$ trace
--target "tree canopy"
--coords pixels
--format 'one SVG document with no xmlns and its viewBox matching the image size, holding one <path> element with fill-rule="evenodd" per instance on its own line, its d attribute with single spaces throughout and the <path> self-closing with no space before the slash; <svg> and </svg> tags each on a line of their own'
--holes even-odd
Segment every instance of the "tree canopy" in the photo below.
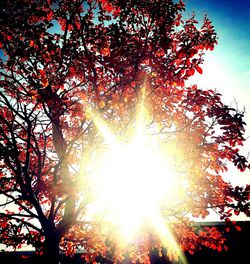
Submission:
<svg viewBox="0 0 250 264">
<path fill-rule="evenodd" d="M 58 263 L 59 249 L 73 255 L 79 248 L 84 249 L 84 258 L 92 263 L 99 254 L 119 263 L 128 251 L 132 262 L 149 263 L 149 250 L 156 247 L 160 253 L 163 243 L 155 230 L 147 230 L 140 234 L 140 239 L 124 248 L 120 247 L 111 228 L 105 227 L 100 219 L 89 218 L 89 206 L 93 201 L 90 182 L 84 180 L 88 173 L 87 166 L 106 143 L 93 117 L 95 112 L 112 130 L 113 134 L 125 141 L 130 139 L 131 130 L 135 125 L 137 117 L 136 112 L 142 96 L 148 113 L 143 128 L 146 134 L 156 138 L 165 149 L 170 149 L 172 165 L 181 174 L 183 186 L 176 186 L 176 192 L 183 193 L 171 204 L 161 204 L 161 213 L 181 251 L 191 253 L 203 246 L 219 250 L 226 250 L 224 235 L 214 227 L 201 229 L 190 217 L 206 217 L 212 209 L 218 214 L 218 218 L 225 220 L 226 228 L 238 228 L 230 218 L 234 212 L 237 216 L 240 212 L 250 215 L 249 200 L 250 186 L 234 187 L 223 179 L 223 172 L 227 170 L 227 164 L 233 163 L 241 172 L 250 167 L 247 160 L 239 151 L 244 142 L 244 113 L 223 103 L 220 94 L 214 90 L 204 90 L 186 82 L 193 74 L 202 74 L 203 55 L 207 50 L 212 51 L 217 43 L 217 37 L 210 19 L 206 16 L 202 23 L 198 23 L 194 14 L 188 18 L 183 18 L 184 3 L 170 0 L 130 1 L 114 0 L 41 0 L 4 0 L 0 12 L 0 47 L 4 54 L 0 60 L 0 195 L 1 199 L 0 220 L 0 243 L 17 248 L 25 244 L 31 245 L 53 263 Z M 173 260 L 175 252 L 169 248 L 168 257 Z M 121 164 L 129 167 L 126 156 Z"/>
</svg>

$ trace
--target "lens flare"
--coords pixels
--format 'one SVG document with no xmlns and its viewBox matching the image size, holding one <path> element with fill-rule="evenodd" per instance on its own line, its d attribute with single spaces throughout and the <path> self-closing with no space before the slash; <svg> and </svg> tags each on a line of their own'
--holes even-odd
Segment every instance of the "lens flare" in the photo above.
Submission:
<svg viewBox="0 0 250 264">
<path fill-rule="evenodd" d="M 169 204 L 176 198 L 176 191 L 178 184 L 178 179 L 165 159 L 155 150 L 135 142 L 134 144 L 117 144 L 104 153 L 99 161 L 99 164 L 93 175 L 93 186 L 95 186 L 96 199 L 101 207 L 107 211 L 112 216 L 112 220 L 119 228 L 127 239 L 132 236 L 135 231 L 142 225 L 144 221 L 149 219 L 158 206 L 164 201 Z"/>
<path fill-rule="evenodd" d="M 164 221 L 160 213 L 162 206 L 172 208 L 177 200 L 180 199 L 180 193 L 184 193 L 184 187 L 181 173 L 176 172 L 173 152 L 168 145 L 164 145 L 159 142 L 156 136 L 146 134 L 144 127 L 147 117 L 147 112 L 144 106 L 144 92 L 143 90 L 141 102 L 137 108 L 134 137 L 119 139 L 111 131 L 108 126 L 97 113 L 93 111 L 92 116 L 93 122 L 104 139 L 104 143 L 92 156 L 92 161 L 88 164 L 89 170 L 88 172 L 93 196 L 95 201 L 92 206 L 92 210 L 111 228 L 115 230 L 120 242 L 125 245 L 134 241 L 142 229 L 146 226 L 153 226 L 157 232 L 163 244 L 170 248 L 173 256 L 183 256 L 170 230 Z"/>
</svg>

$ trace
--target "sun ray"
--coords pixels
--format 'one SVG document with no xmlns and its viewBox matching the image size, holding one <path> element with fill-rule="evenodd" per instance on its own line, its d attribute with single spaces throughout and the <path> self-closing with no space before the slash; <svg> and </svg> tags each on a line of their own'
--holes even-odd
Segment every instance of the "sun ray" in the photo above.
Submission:
<svg viewBox="0 0 250 264">
<path fill-rule="evenodd" d="M 140 97 L 140 101 L 137 105 L 136 114 L 136 119 L 135 124 L 136 122 L 135 131 L 136 132 L 135 134 L 134 141 L 138 143 L 139 142 L 143 140 L 143 135 L 144 135 L 143 131 L 146 117 L 145 100 L 146 86 L 146 80 L 143 85 L 140 92 L 141 96 Z"/>
<path fill-rule="evenodd" d="M 185 264 L 185 258 L 178 246 L 178 245 L 160 213 L 160 207 L 163 205 L 171 208 L 178 192 L 174 191 L 181 188 L 180 179 L 174 168 L 173 156 L 167 154 L 162 145 L 158 142 L 154 136 L 147 135 L 145 131 L 145 126 L 148 114 L 145 105 L 146 81 L 140 92 L 140 101 L 137 105 L 136 110 L 136 115 L 134 127 L 135 131 L 133 138 L 117 138 L 106 123 L 96 111 L 92 111 L 92 119 L 96 127 L 102 136 L 105 143 L 103 149 L 99 154 L 95 153 L 93 162 L 89 164 L 91 182 L 89 186 L 92 186 L 95 203 L 93 207 L 99 215 L 109 227 L 116 231 L 119 243 L 125 245 L 133 241 L 144 226 L 151 225 L 157 232 L 164 246 L 168 248 L 173 258 L 180 257 L 183 264 Z"/>
<path fill-rule="evenodd" d="M 172 261 L 178 261 L 178 263 L 182 264 L 186 264 L 188 263 L 186 258 L 175 239 L 166 222 L 158 211 L 155 211 L 155 213 L 151 215 L 151 220 L 154 227 L 160 237 L 163 247 L 167 249 L 167 255 L 171 262 Z"/>
<path fill-rule="evenodd" d="M 109 128 L 104 121 L 97 112 L 93 110 L 92 113 L 92 119 L 95 125 L 99 131 L 102 135 L 105 141 L 109 146 L 116 147 L 118 143 L 118 142 L 115 136 L 110 130 Z"/>
</svg>

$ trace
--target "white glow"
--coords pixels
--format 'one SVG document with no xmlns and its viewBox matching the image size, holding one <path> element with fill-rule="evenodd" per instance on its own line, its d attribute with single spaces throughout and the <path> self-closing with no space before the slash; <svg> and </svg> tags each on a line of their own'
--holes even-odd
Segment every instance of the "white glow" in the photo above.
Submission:
<svg viewBox="0 0 250 264">
<path fill-rule="evenodd" d="M 178 184 L 178 178 L 171 167 L 171 161 L 165 156 L 159 153 L 159 149 L 148 142 L 148 144 L 136 142 L 132 144 L 117 144 L 109 148 L 98 161 L 99 165 L 94 172 L 93 176 L 93 184 L 95 187 L 96 199 L 99 208 L 106 212 L 113 224 L 116 226 L 124 240 L 131 240 L 135 234 L 152 216 L 152 215 L 161 203 L 168 204 L 173 203 L 176 199 L 176 191 Z"/>
<path fill-rule="evenodd" d="M 90 219 L 97 220 L 105 233 L 115 235 L 119 245 L 126 248 L 129 243 L 135 243 L 143 237 L 145 231 L 152 228 L 157 232 L 162 232 L 163 235 L 158 235 L 163 244 L 169 243 L 174 253 L 181 256 L 181 252 L 171 233 L 160 212 L 163 208 L 167 210 L 175 207 L 178 202 L 182 202 L 185 198 L 186 180 L 183 181 L 183 174 L 177 166 L 175 159 L 177 152 L 173 144 L 163 144 L 158 137 L 146 132 L 145 124 L 148 123 L 149 114 L 144 107 L 144 100 L 145 88 L 143 88 L 141 101 L 137 106 L 135 123 L 131 125 L 132 131 L 135 125 L 134 130 L 130 136 L 122 138 L 115 136 L 107 125 L 97 112 L 93 111 L 92 115 L 94 123 L 104 140 L 103 145 L 96 149 L 89 157 L 87 173 L 89 181 L 90 192 L 93 197 L 93 202 L 90 207 Z"/>
</svg>

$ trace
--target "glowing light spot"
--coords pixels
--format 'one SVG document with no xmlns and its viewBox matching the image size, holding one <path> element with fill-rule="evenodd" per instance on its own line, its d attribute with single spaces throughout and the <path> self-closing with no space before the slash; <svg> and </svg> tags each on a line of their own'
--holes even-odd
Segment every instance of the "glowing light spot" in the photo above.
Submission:
<svg viewBox="0 0 250 264">
<path fill-rule="evenodd" d="M 118 138 L 111 132 L 109 128 L 96 112 L 92 111 L 92 118 L 97 128 L 100 132 L 104 140 L 104 144 L 92 154 L 92 158 L 88 165 L 88 174 L 94 202 L 92 206 L 92 210 L 105 225 L 114 230 L 120 243 L 125 245 L 136 240 L 139 235 L 147 226 L 151 226 L 158 232 L 163 244 L 167 246 L 174 258 L 182 255 L 175 240 L 160 214 L 162 207 L 169 208 L 174 207 L 177 201 L 183 199 L 187 183 L 183 180 L 182 173 L 176 171 L 175 157 L 173 149 L 168 145 L 161 144 L 156 136 L 145 134 L 145 125 L 148 114 L 144 106 L 145 89 L 142 89 L 142 100 L 137 106 L 135 126 L 135 132 L 133 138 Z"/>
<path fill-rule="evenodd" d="M 93 175 L 93 183 L 96 189 L 96 198 L 100 207 L 104 209 L 112 219 L 112 221 L 120 230 L 121 235 L 127 240 L 132 239 L 137 230 L 142 226 L 144 222 L 149 220 L 152 214 L 161 203 L 169 204 L 176 199 L 176 190 L 178 186 L 178 179 L 171 168 L 171 166 L 166 159 L 155 150 L 135 142 L 134 144 L 117 144 L 107 151 L 98 162 L 100 163 Z"/>
</svg>

